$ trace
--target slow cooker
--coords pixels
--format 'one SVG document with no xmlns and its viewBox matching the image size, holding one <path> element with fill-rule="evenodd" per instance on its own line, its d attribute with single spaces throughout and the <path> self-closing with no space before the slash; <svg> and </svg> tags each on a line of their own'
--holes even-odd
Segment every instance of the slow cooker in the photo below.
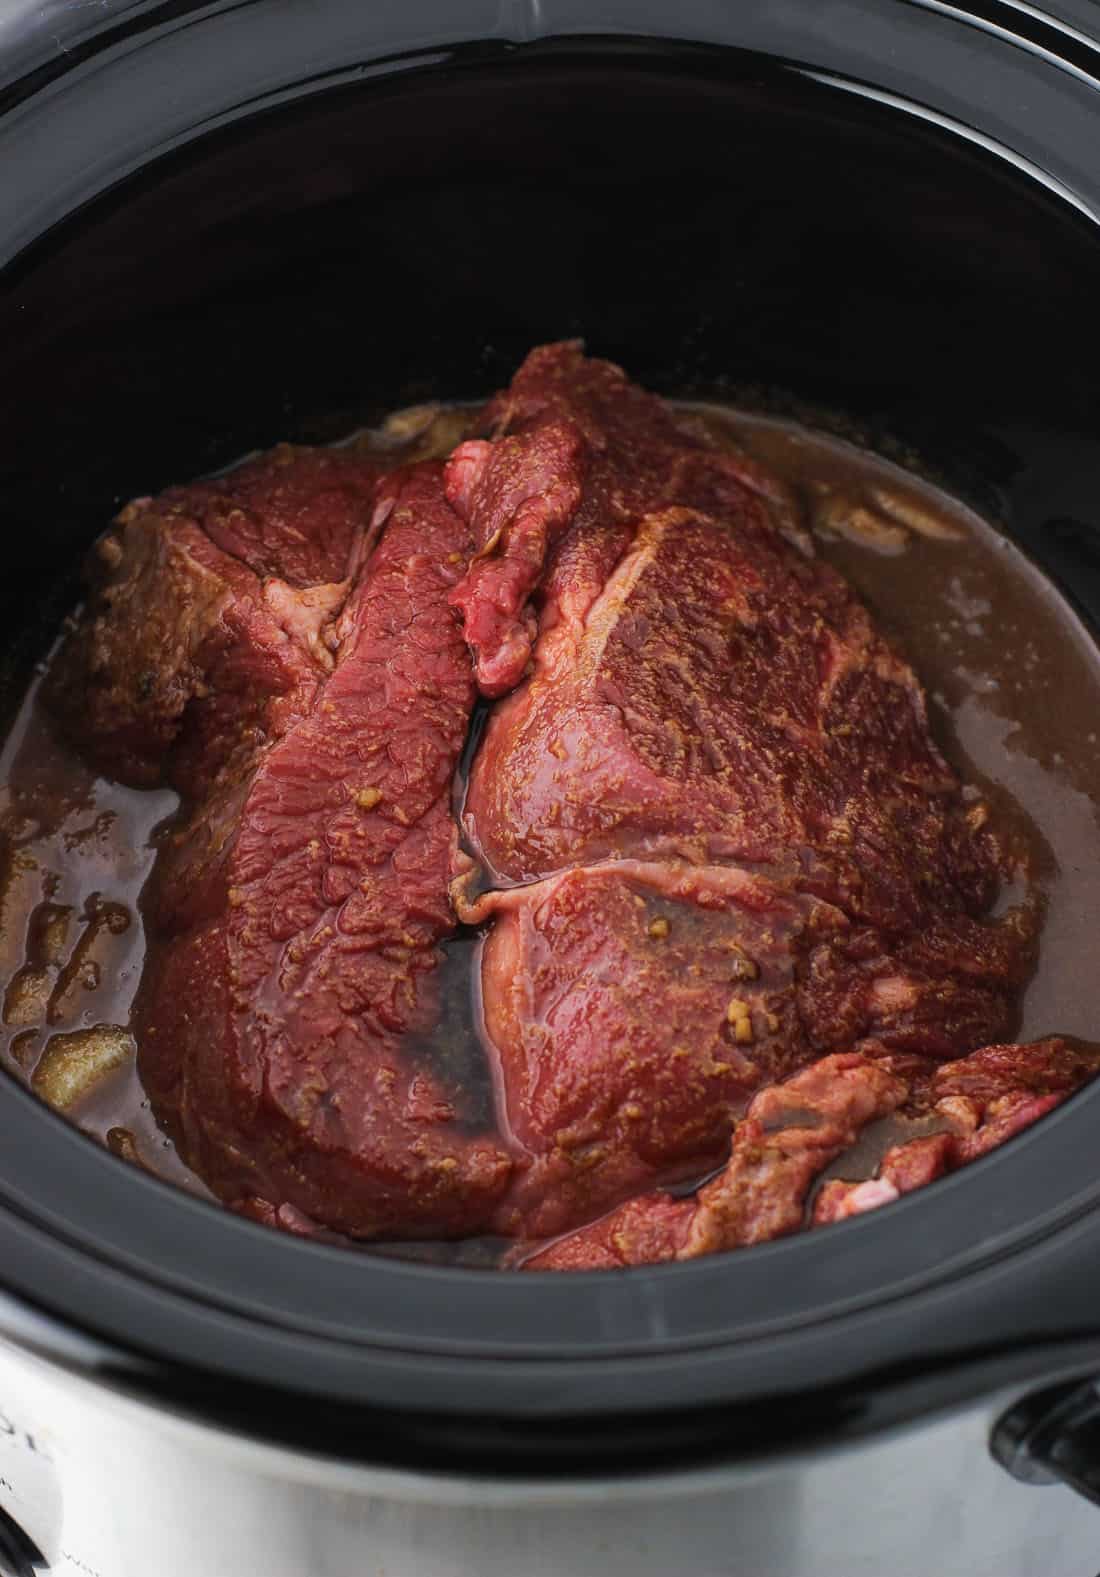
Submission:
<svg viewBox="0 0 1100 1577">
<path fill-rule="evenodd" d="M 1100 607 L 1100 7 L 1085 0 L 413 0 L 9 0 L 0 21 L 0 305 L 5 695 L 14 699 L 77 589 L 70 567 L 119 502 L 279 439 L 332 440 L 399 403 L 496 387 L 533 342 L 576 335 L 669 394 L 714 394 L 815 419 L 907 455 L 1005 527 L 1096 628 Z M 924 1577 L 1095 1577 L 1100 1560 L 1100 1088 L 1089 1089 L 1004 1149 L 888 1209 L 814 1235 L 711 1260 L 616 1274 L 510 1276 L 357 1254 L 268 1232 L 129 1168 L 0 1077 L 0 1572 L 125 1577 L 611 1577 Z"/>
</svg>

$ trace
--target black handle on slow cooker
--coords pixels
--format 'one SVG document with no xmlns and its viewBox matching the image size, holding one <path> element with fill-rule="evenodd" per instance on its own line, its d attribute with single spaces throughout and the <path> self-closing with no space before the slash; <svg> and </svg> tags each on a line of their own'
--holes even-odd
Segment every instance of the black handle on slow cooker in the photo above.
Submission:
<svg viewBox="0 0 1100 1577">
<path fill-rule="evenodd" d="M 990 1440 L 995 1459 L 1019 1481 L 1037 1486 L 1061 1482 L 1100 1506 L 1100 1376 L 1083 1381 L 1075 1381 L 1035 1393 L 1016 1404 L 999 1421 Z"/>
<path fill-rule="evenodd" d="M 0 1577 L 35 1577 L 38 1572 L 47 1569 L 48 1563 L 31 1539 L 13 1518 L 0 1507 Z"/>
</svg>

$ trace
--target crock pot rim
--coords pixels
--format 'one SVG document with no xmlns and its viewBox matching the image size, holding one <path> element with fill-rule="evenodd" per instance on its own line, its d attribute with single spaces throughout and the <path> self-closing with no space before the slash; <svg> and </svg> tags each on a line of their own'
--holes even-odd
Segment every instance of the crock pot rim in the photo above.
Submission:
<svg viewBox="0 0 1100 1577">
<path fill-rule="evenodd" d="M 267 1385 L 372 1400 L 387 1389 L 383 1371 L 400 1378 L 402 1404 L 412 1407 L 440 1401 L 477 1412 L 488 1359 L 500 1371 L 514 1354 L 517 1378 L 508 1404 L 519 1414 L 598 1410 L 621 1401 L 630 1376 L 655 1375 L 658 1354 L 669 1361 L 670 1387 L 698 1400 L 750 1395 L 761 1386 L 760 1343 L 787 1354 L 807 1334 L 848 1329 L 831 1365 L 817 1351 L 812 1383 L 848 1380 L 868 1367 L 865 1316 L 878 1316 L 874 1362 L 947 1356 L 942 1338 L 913 1345 L 929 1303 L 953 1302 L 977 1347 L 994 1346 L 1004 1302 L 999 1267 L 1032 1276 L 1053 1265 L 1059 1272 L 1079 1245 L 1100 1188 L 1089 1172 L 1089 1141 L 1097 1090 L 1084 1093 L 1036 1129 L 966 1172 L 890 1209 L 820 1236 L 769 1245 L 744 1256 L 609 1276 L 511 1278 L 373 1259 L 279 1237 L 127 1169 L 4 1079 L 0 1083 L 0 1126 L 13 1137 L 0 1155 L 0 1274 L 15 1296 L 0 1324 L 31 1341 L 35 1306 L 94 1337 L 82 1360 L 105 1366 L 180 1363 L 182 1371 L 230 1372 Z M 1043 1308 L 1017 1310 L 1004 1338 L 1024 1347 L 1074 1335 L 1095 1340 L 1095 1316 L 1068 1300 L 1053 1321 Z M 354 1312 L 343 1322 L 300 1318 L 264 1301 L 264 1290 L 301 1280 L 308 1302 Z M 410 1330 L 409 1309 L 433 1315 L 432 1296 L 447 1305 L 447 1329 Z M 1006 1177 L 1029 1194 L 1027 1219 L 1009 1221 L 1003 1202 Z M 750 1318 L 724 1318 L 722 1298 L 735 1274 L 740 1308 L 755 1310 Z M 174 1263 L 153 1273 L 136 1242 L 169 1248 Z M 300 1360 L 315 1363 L 312 1376 L 285 1370 L 286 1337 Z M 873 1271 L 874 1286 L 853 1292 L 852 1270 L 860 1262 Z M 707 1363 L 688 1383 L 676 1365 L 705 1355 Z M 84 1214 L 94 1201 L 99 1222 L 74 1220 L 73 1200 Z M 880 1339 L 901 1311 L 897 1341 Z M 193 1344 L 175 1339 L 191 1320 Z M 505 1389 L 494 1386 L 493 1404 L 505 1405 Z M 483 1332 L 488 1310 L 497 1323 L 489 1336 Z M 114 1240 L 103 1224 L 126 1229 Z M 456 1312 L 467 1321 L 455 1335 Z"/>
<path fill-rule="evenodd" d="M 1093 1140 L 1100 1085 L 1083 1091 L 1043 1122 L 969 1168 L 891 1206 L 829 1230 L 691 1263 L 612 1273 L 514 1275 L 403 1262 L 279 1235 L 128 1167 L 8 1080 L 0 1083 L 0 1120 L 10 1137 L 0 1160 L 0 1264 L 10 1293 L 134 1352 L 153 1349 L 179 1361 L 210 1356 L 203 1324 L 293 1335 L 350 1362 L 423 1361 L 431 1355 L 475 1373 L 490 1359 L 589 1372 L 597 1390 L 611 1363 L 724 1355 L 740 1377 L 729 1394 L 739 1394 L 760 1342 L 792 1344 L 810 1331 L 858 1329 L 869 1316 L 927 1301 L 965 1303 L 989 1272 L 1014 1264 L 1022 1281 L 1065 1259 L 1084 1231 L 1100 1232 Z M 1080 1293 L 1048 1284 L 1029 1330 L 1025 1299 L 1012 1308 L 1011 1335 L 1017 1343 L 1097 1329 L 1094 1311 Z M 194 1353 L 175 1339 L 165 1354 L 146 1317 L 157 1302 L 196 1316 Z M 991 1308 L 973 1332 L 984 1346 L 995 1338 L 997 1309 Z M 950 1321 L 951 1342 L 969 1327 Z M 702 1394 L 716 1399 L 713 1373 Z"/>
<path fill-rule="evenodd" d="M 912 89 L 950 60 L 953 68 L 937 86 L 950 101 L 948 117 L 957 128 L 982 125 L 982 137 L 1006 152 L 997 98 L 970 68 L 976 36 L 1007 74 L 999 89 L 1010 102 L 1027 75 L 1032 96 L 1028 118 L 1058 120 L 1059 167 L 1045 172 L 1093 213 L 1100 216 L 1100 169 L 1089 159 L 1079 111 L 1100 86 L 1100 42 L 1091 46 L 1090 17 L 1078 15 L 1067 0 L 1047 12 L 1014 0 L 973 0 L 949 5 L 937 0 L 848 0 L 863 23 L 833 36 L 820 0 L 790 0 L 780 9 L 763 0 L 744 0 L 728 15 L 706 0 L 681 0 L 671 9 L 658 0 L 528 0 L 468 0 L 462 14 L 446 0 L 407 0 L 398 14 L 359 7 L 354 64 L 299 72 L 295 83 L 272 90 L 267 80 L 222 116 L 207 105 L 140 160 L 164 155 L 243 113 L 256 114 L 308 93 L 411 67 L 446 63 L 468 45 L 508 54 L 567 43 L 585 47 L 698 47 L 753 55 L 863 90 L 866 53 L 891 38 L 889 82 L 875 82 L 912 111 L 929 108 Z M 101 11 L 91 28 L 76 7 L 66 15 L 42 6 L 14 18 L 8 31 L 25 69 L 0 91 L 0 115 L 19 120 L 30 102 L 49 100 L 105 63 L 121 65 L 161 41 L 174 43 L 201 25 L 213 30 L 239 13 L 259 14 L 273 0 L 165 0 L 144 6 L 121 0 Z M 12 195 L 13 213 L 27 208 L 34 216 L 17 249 L 37 244 L 52 223 L 75 214 L 80 205 L 108 189 L 92 162 L 84 161 L 79 187 L 62 189 L 33 138 L 19 151 L 25 182 Z M 112 135 L 124 138 L 127 107 L 120 99 Z M 118 180 L 135 171 L 118 142 Z M 0 225 L 0 264 L 15 261 Z M 335 14 L 350 0 L 318 0 L 318 6 Z M 790 50 L 796 39 L 817 53 L 809 60 Z M 1085 69 L 1077 64 L 1080 38 L 1086 40 Z"/>
</svg>

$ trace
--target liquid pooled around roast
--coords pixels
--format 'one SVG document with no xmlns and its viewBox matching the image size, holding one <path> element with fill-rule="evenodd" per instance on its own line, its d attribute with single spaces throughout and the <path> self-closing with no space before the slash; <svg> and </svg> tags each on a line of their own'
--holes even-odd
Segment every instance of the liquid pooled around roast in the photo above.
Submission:
<svg viewBox="0 0 1100 1577">
<path fill-rule="evenodd" d="M 332 451 L 282 448 L 215 479 L 132 503 L 92 553 L 90 602 L 25 701 L 4 751 L 0 928 L 5 1062 L 11 1072 L 122 1157 L 289 1231 L 341 1235 L 382 1252 L 547 1268 L 611 1267 L 732 1248 L 876 1207 L 977 1157 L 1050 1109 L 1094 1073 L 1086 953 L 1100 907 L 1096 870 L 1100 677 L 1093 645 L 1043 578 L 993 528 L 912 474 L 820 432 L 747 412 L 658 401 L 571 345 L 538 350 L 489 407 L 418 408 Z"/>
</svg>

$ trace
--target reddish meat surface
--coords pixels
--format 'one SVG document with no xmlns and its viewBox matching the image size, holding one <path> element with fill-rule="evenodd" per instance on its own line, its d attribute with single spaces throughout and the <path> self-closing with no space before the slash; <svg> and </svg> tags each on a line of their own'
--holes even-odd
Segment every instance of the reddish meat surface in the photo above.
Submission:
<svg viewBox="0 0 1100 1577">
<path fill-rule="evenodd" d="M 211 779 L 223 770 L 240 777 L 239 752 L 280 733 L 289 719 L 310 704 L 317 683 L 333 665 L 322 632 L 342 606 L 353 557 L 364 549 L 379 467 L 360 456 L 283 447 L 214 482 L 194 484 L 129 504 L 92 552 L 89 607 L 52 670 L 47 698 L 94 763 L 118 780 L 144 787 L 167 781 L 186 793 L 207 792 Z"/>
<path fill-rule="evenodd" d="M 1057 1041 L 1004 1045 L 1033 960 L 1038 908 L 1028 900 L 992 917 L 1000 882 L 1014 868 L 979 796 L 964 789 L 931 740 L 921 686 L 842 578 L 815 559 L 787 488 L 610 366 L 565 343 L 536 350 L 480 417 L 404 413 L 420 454 L 454 453 L 383 473 L 368 452 L 279 449 L 219 478 L 131 504 L 96 550 L 91 601 L 51 675 L 50 701 L 99 767 L 135 785 L 170 783 L 184 799 L 144 897 L 151 947 L 135 1013 L 142 1080 L 185 1159 L 234 1207 L 292 1233 L 439 1238 L 493 1233 L 517 1239 L 512 1262 L 539 1269 L 607 1268 L 697 1257 L 861 1213 L 966 1164 L 1035 1120 L 1096 1072 L 1098 1058 Z M 484 928 L 476 995 L 499 1121 L 490 1131 L 477 1092 L 456 1083 L 441 1030 L 443 947 L 459 920 Z M 898 1128 L 873 1177 L 844 1174 L 844 1156 L 867 1126 L 889 1115 Z M 478 690 L 495 699 L 456 820 L 452 790 Z"/>
<path fill-rule="evenodd" d="M 833 1179 L 820 1190 L 813 1213 L 814 1226 L 853 1216 L 889 1202 L 981 1156 L 1044 1116 L 1097 1071 L 1097 1056 L 1054 1038 L 1026 1046 L 1004 1045 L 986 1047 L 967 1058 L 938 1066 L 914 1103 L 917 1110 L 939 1121 L 942 1131 L 895 1144 L 886 1151 L 874 1178 L 855 1182 Z"/>
<path fill-rule="evenodd" d="M 536 423 L 522 436 L 502 437 L 496 444 L 470 439 L 457 450 L 447 465 L 447 496 L 477 532 L 479 556 L 450 599 L 463 616 L 466 638 L 474 655 L 480 688 L 488 696 L 498 695 L 513 687 L 527 664 L 534 633 L 534 620 L 527 610 L 527 599 L 539 580 L 548 548 L 573 517 L 580 499 L 581 441 L 568 425 L 550 419 Z"/>
<path fill-rule="evenodd" d="M 548 552 L 532 673 L 495 707 L 469 779 L 462 824 L 472 858 L 454 888 L 462 918 L 495 921 L 481 971 L 484 1018 L 511 1134 L 531 1157 L 500 1216 L 501 1229 L 543 1236 L 645 1187 L 708 1170 L 753 1091 L 831 1051 L 951 1057 L 1006 1034 L 1032 963 L 1034 915 L 1026 904 L 994 923 L 986 918 L 1004 864 L 981 802 L 969 801 L 930 736 L 921 686 L 843 580 L 800 547 L 759 477 L 683 433 L 662 405 L 609 368 L 559 346 L 532 356 L 499 406 L 515 432 L 477 445 L 458 505 L 477 521 L 480 494 L 501 450 L 509 477 L 546 469 L 547 414 L 572 419 L 582 443 L 553 473 L 559 497 L 570 465 L 579 503 Z"/>
<path fill-rule="evenodd" d="M 159 507 L 193 518 L 216 546 L 238 559 L 262 579 L 276 578 L 300 588 L 343 579 L 361 535 L 364 518 L 371 504 L 378 467 L 357 450 L 301 447 L 284 444 L 239 466 L 218 478 L 168 490 L 159 498 Z"/>
<path fill-rule="evenodd" d="M 348 1234 L 444 1235 L 478 1230 L 507 1181 L 511 1162 L 495 1139 L 468 1131 L 461 1092 L 443 1087 L 430 1066 L 405 1055 L 405 1042 L 435 1026 L 439 945 L 455 925 L 445 889 L 455 838 L 449 792 L 475 692 L 469 662 L 445 600 L 469 551 L 468 529 L 445 503 L 438 466 L 427 465 L 390 484 L 393 504 L 381 543 L 360 575 L 339 621 L 336 667 L 315 706 L 261 756 L 243 799 L 208 916 L 189 915 L 190 928 L 161 942 L 146 970 L 136 1021 L 145 1085 L 188 1159 L 224 1198 L 274 1200 Z"/>
<path fill-rule="evenodd" d="M 513 1140 L 530 1156 L 496 1222 L 500 1232 L 551 1236 L 658 1177 L 691 1177 L 722 1162 L 732 1125 L 752 1091 L 813 1057 L 798 1017 L 792 966 L 792 938 L 808 927 L 822 933 L 840 917 L 822 905 L 739 869 L 625 859 L 565 872 L 535 885 L 487 896 L 483 912 L 496 916 L 482 959 L 483 1002 L 487 1037 L 500 1050 L 501 1090 Z"/>
<path fill-rule="evenodd" d="M 470 558 L 470 533 L 445 501 L 439 464 L 378 479 L 378 466 L 353 456 L 282 450 L 223 479 L 132 504 L 99 548 L 94 598 L 54 675 L 54 707 L 129 782 L 169 782 L 184 795 L 184 814 L 165 838 L 145 901 L 152 945 L 135 1014 L 143 1081 L 183 1155 L 223 1198 L 280 1223 L 321 1223 L 352 1234 L 442 1235 L 476 1229 L 507 1182 L 512 1163 L 494 1138 L 477 1133 L 464 1092 L 444 1086 L 428 1061 L 405 1052 L 436 1026 L 440 943 L 455 927 L 447 890 L 455 837 L 449 792 L 475 693 L 470 663 L 446 598 Z"/>
<path fill-rule="evenodd" d="M 720 1174 L 692 1197 L 676 1200 L 663 1193 L 634 1199 L 614 1213 L 529 1259 L 527 1269 L 593 1269 L 689 1258 L 791 1234 L 802 1226 L 808 1193 L 819 1172 L 851 1146 L 866 1123 L 894 1112 L 907 1094 L 904 1082 L 867 1058 L 849 1054 L 822 1059 L 784 1083 L 766 1088 L 754 1097 L 744 1118 L 734 1127 L 730 1159 Z"/>
<path fill-rule="evenodd" d="M 996 871 L 992 845 L 971 824 L 955 777 L 929 737 L 922 693 L 912 672 L 875 632 L 866 611 L 836 573 L 791 548 L 754 495 L 740 488 L 712 515 L 677 507 L 646 516 L 592 601 L 575 598 L 571 576 L 588 540 L 583 532 L 569 537 L 550 577 L 533 677 L 496 709 L 472 773 L 466 805 L 466 828 L 491 877 L 528 882 L 572 864 L 625 854 L 762 864 L 873 924 L 901 929 L 944 908 L 981 913 L 994 890 Z"/>
<path fill-rule="evenodd" d="M 452 595 L 475 657 L 479 685 L 487 696 L 503 695 L 521 678 L 530 655 L 536 623 L 527 603 L 557 542 L 567 530 L 591 572 L 583 589 L 596 593 L 630 539 L 638 519 L 663 503 L 695 504 L 730 487 L 748 487 L 766 497 L 789 530 L 799 532 L 786 488 L 747 457 L 719 452 L 656 397 L 631 382 L 617 365 L 585 357 L 577 341 L 536 348 L 527 358 L 509 387 L 489 403 L 483 420 L 495 441 L 472 440 L 458 447 L 447 465 L 447 496 L 473 528 L 478 551 L 468 574 Z M 569 576 L 574 594 L 583 592 L 575 570 Z"/>
</svg>

